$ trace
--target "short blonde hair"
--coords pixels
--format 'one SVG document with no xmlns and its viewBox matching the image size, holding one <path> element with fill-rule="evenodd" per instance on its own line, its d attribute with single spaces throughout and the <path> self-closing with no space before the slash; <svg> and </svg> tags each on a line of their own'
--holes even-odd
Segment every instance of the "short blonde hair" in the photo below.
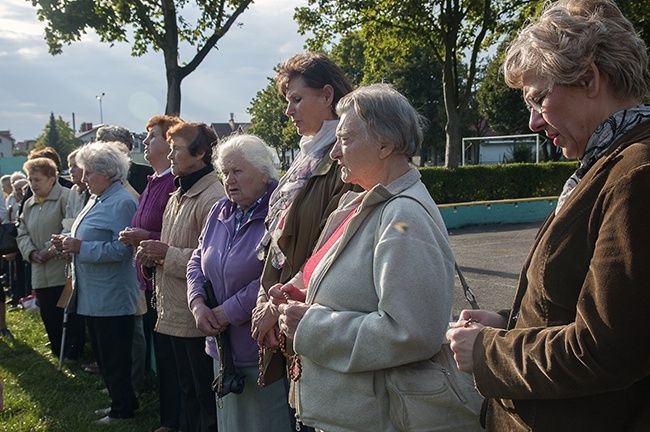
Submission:
<svg viewBox="0 0 650 432">
<path fill-rule="evenodd" d="M 600 73 L 617 97 L 641 99 L 650 92 L 650 74 L 648 70 L 648 58 L 644 41 L 637 35 L 632 24 L 623 15 L 614 0 L 562 0 L 548 4 L 537 21 L 533 22 L 523 29 L 508 49 L 503 66 L 506 83 L 513 88 L 522 88 L 523 76 L 531 71 L 548 83 L 548 89 L 555 84 L 570 85 L 578 83 L 593 62 L 598 68 Z"/>
</svg>

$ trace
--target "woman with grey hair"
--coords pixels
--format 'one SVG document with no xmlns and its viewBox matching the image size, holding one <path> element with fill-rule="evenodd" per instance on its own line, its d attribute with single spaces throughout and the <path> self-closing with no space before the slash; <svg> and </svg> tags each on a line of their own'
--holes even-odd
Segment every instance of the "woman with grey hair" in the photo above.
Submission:
<svg viewBox="0 0 650 432">
<path fill-rule="evenodd" d="M 264 221 L 268 211 L 269 198 L 278 183 L 273 151 L 259 138 L 253 135 L 235 135 L 220 143 L 216 150 L 214 164 L 221 173 L 227 196 L 218 201 L 211 210 L 195 251 L 187 265 L 188 301 L 198 327 L 206 336 L 206 351 L 215 361 L 215 371 L 219 371 L 220 361 L 215 336 L 227 331 L 234 364 L 246 375 L 243 393 L 226 395 L 222 401 L 222 407 L 217 416 L 218 430 L 247 431 L 288 431 L 291 427 L 284 382 L 278 381 L 266 387 L 257 386 L 258 362 L 258 346 L 251 334 L 251 317 L 259 289 L 259 280 L 264 264 L 256 257 L 255 249 L 265 231 Z M 206 307 L 207 289 L 213 290 L 218 306 Z"/>
<path fill-rule="evenodd" d="M 460 369 L 473 373 L 477 388 L 488 400 L 484 425 L 491 431 L 614 431 L 647 430 L 650 423 L 650 348 L 646 342 L 650 337 L 645 313 L 650 305 L 650 230 L 647 223 L 650 210 L 650 105 L 639 104 L 650 88 L 646 46 L 612 0 L 569 0 L 549 4 L 538 19 L 522 30 L 507 52 L 503 68 L 507 84 L 521 90 L 530 110 L 529 128 L 544 133 L 567 157 L 579 159 L 579 169 L 567 180 L 555 210 L 543 224 L 523 268 L 511 312 L 464 311 L 448 335 Z"/>
<path fill-rule="evenodd" d="M 74 222 L 69 236 L 61 236 L 57 245 L 64 253 L 72 256 L 73 292 L 68 309 L 86 317 L 93 353 L 112 400 L 110 408 L 98 409 L 95 413 L 103 417 L 96 423 L 109 424 L 133 417 L 138 404 L 131 381 L 131 353 L 136 306 L 139 294 L 139 290 L 134 267 L 132 263 L 133 249 L 125 246 L 118 240 L 118 234 L 130 223 L 138 204 L 121 183 L 126 179 L 129 167 L 129 158 L 118 143 L 96 142 L 84 146 L 76 155 L 76 162 L 83 170 L 83 179 L 92 194 L 88 202 Z"/>
<path fill-rule="evenodd" d="M 388 85 L 378 84 L 358 89 L 343 97 L 336 107 L 341 119 L 336 132 L 337 140 L 329 155 L 341 168 L 343 182 L 360 185 L 364 192 L 350 192 L 342 197 L 338 207 L 329 218 L 313 254 L 300 273 L 285 285 L 273 287 L 270 293 L 280 312 L 280 329 L 293 343 L 295 354 L 291 367 L 293 393 L 290 401 L 303 423 L 321 430 L 388 431 L 398 430 L 391 413 L 385 379 L 388 369 L 429 359 L 440 350 L 451 313 L 454 282 L 454 259 L 444 223 L 417 170 L 409 165 L 408 158 L 417 153 L 422 141 L 420 117 L 405 97 Z"/>
</svg>

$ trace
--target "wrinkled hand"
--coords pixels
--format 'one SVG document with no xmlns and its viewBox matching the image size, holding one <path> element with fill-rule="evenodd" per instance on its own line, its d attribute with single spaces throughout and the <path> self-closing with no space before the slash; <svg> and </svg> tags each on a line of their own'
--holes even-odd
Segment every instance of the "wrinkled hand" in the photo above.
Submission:
<svg viewBox="0 0 650 432">
<path fill-rule="evenodd" d="M 285 284 L 276 284 L 270 288 L 269 293 L 270 300 L 276 307 L 282 304 L 286 304 L 288 300 L 292 300 L 301 302 L 305 302 L 306 298 L 306 289 L 302 290 L 291 283 Z"/>
<path fill-rule="evenodd" d="M 491 311 L 480 309 L 474 310 L 468 309 L 470 310 L 462 310 L 460 314 L 459 319 L 456 323 L 450 323 L 450 327 L 454 328 L 463 327 L 468 320 L 472 320 L 481 324 L 484 326 L 498 328 L 506 328 L 507 321 L 503 316 Z"/>
<path fill-rule="evenodd" d="M 296 329 L 304 315 L 310 307 L 310 305 L 302 302 L 292 300 L 285 304 L 280 305 L 278 308 L 280 315 L 278 321 L 281 332 L 291 339 L 294 339 Z"/>
<path fill-rule="evenodd" d="M 63 246 L 63 241 L 66 237 L 66 235 L 58 234 L 52 234 L 51 237 L 51 242 L 53 247 L 58 250 L 62 250 Z"/>
<path fill-rule="evenodd" d="M 118 237 L 119 241 L 127 247 L 138 247 L 141 242 L 149 239 L 150 232 L 141 228 L 127 227 L 122 231 L 120 232 Z"/>
<path fill-rule="evenodd" d="M 260 346 L 274 347 L 278 346 L 277 333 L 275 330 L 279 314 L 277 308 L 269 301 L 260 301 L 253 311 L 251 318 L 251 332 L 252 336 Z"/>
<path fill-rule="evenodd" d="M 39 251 L 32 251 L 29 257 L 31 262 L 40 264 L 44 264 L 48 261 L 55 256 L 56 253 L 47 248 Z"/>
<path fill-rule="evenodd" d="M 473 373 L 473 349 L 474 343 L 478 334 L 485 326 L 472 319 L 460 319 L 455 323 L 450 323 L 450 329 L 446 332 L 446 337 L 450 342 L 450 347 L 454 353 L 454 357 L 459 370 L 468 373 Z"/>
<path fill-rule="evenodd" d="M 227 327 L 221 325 L 215 314 L 213 309 L 210 309 L 204 302 L 193 302 L 192 313 L 195 319 L 197 329 L 207 336 L 215 336 L 226 330 Z"/>
<path fill-rule="evenodd" d="M 140 242 L 139 246 L 136 253 L 136 260 L 146 267 L 150 267 L 160 263 L 165 259 L 169 247 L 167 244 L 157 240 L 146 240 Z"/>
<path fill-rule="evenodd" d="M 62 242 L 61 249 L 63 253 L 68 254 L 77 254 L 80 252 L 80 248 L 82 240 L 69 236 L 65 236 Z"/>
</svg>

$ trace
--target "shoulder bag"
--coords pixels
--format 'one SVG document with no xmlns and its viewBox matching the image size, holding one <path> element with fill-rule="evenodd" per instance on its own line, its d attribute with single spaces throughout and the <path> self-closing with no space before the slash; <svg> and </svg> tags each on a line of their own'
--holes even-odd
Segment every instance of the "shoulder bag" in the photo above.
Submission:
<svg viewBox="0 0 650 432">
<path fill-rule="evenodd" d="M 453 353 L 448 343 L 443 343 L 439 352 L 429 359 L 395 367 L 387 370 L 385 375 L 387 392 L 389 396 L 389 416 L 393 425 L 397 430 L 405 432 L 432 432 L 436 431 L 457 432 L 483 431 L 479 421 L 479 415 L 484 398 L 478 392 L 474 385 L 473 376 L 463 372 L 457 368 Z M 455 265 L 465 297 L 473 309 L 479 308 L 474 294 L 468 285 L 459 267 Z M 411 199 L 419 203 L 431 215 L 424 205 L 412 196 L 396 196 L 385 203 L 401 197 Z"/>
<path fill-rule="evenodd" d="M 17 228 L 15 223 L 4 223 L 0 225 L 0 255 L 7 255 L 12 254 L 18 252 L 18 247 L 16 239 L 17 235 Z"/>
<path fill-rule="evenodd" d="M 237 394 L 241 394 L 244 389 L 246 375 L 242 373 L 240 369 L 235 366 L 232 356 L 229 334 L 229 329 L 216 336 L 217 345 L 219 356 L 219 371 L 211 386 L 212 390 L 217 394 L 217 407 L 223 408 L 223 397 L 230 393 Z M 213 290 L 212 283 L 207 279 L 203 285 L 206 295 L 206 304 L 211 310 L 219 305 Z"/>
</svg>

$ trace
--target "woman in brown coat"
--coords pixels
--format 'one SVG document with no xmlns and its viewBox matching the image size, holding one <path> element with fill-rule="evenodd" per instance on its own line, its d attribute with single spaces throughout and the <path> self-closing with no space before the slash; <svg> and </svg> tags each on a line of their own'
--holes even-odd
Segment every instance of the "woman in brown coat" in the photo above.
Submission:
<svg viewBox="0 0 650 432">
<path fill-rule="evenodd" d="M 543 132 L 569 158 L 577 158 L 581 165 L 566 183 L 555 211 L 544 223 L 522 270 L 513 309 L 503 315 L 485 311 L 464 311 L 448 333 L 460 369 L 473 373 L 478 390 L 488 399 L 485 421 L 488 431 L 637 431 L 650 429 L 650 328 L 644 315 L 650 305 L 650 230 L 647 226 L 650 202 L 650 106 L 638 104 L 650 91 L 650 76 L 645 45 L 612 0 L 564 0 L 548 6 L 538 21 L 525 28 L 508 50 L 503 68 L 508 85 L 521 89 L 530 110 L 530 129 Z"/>
</svg>

